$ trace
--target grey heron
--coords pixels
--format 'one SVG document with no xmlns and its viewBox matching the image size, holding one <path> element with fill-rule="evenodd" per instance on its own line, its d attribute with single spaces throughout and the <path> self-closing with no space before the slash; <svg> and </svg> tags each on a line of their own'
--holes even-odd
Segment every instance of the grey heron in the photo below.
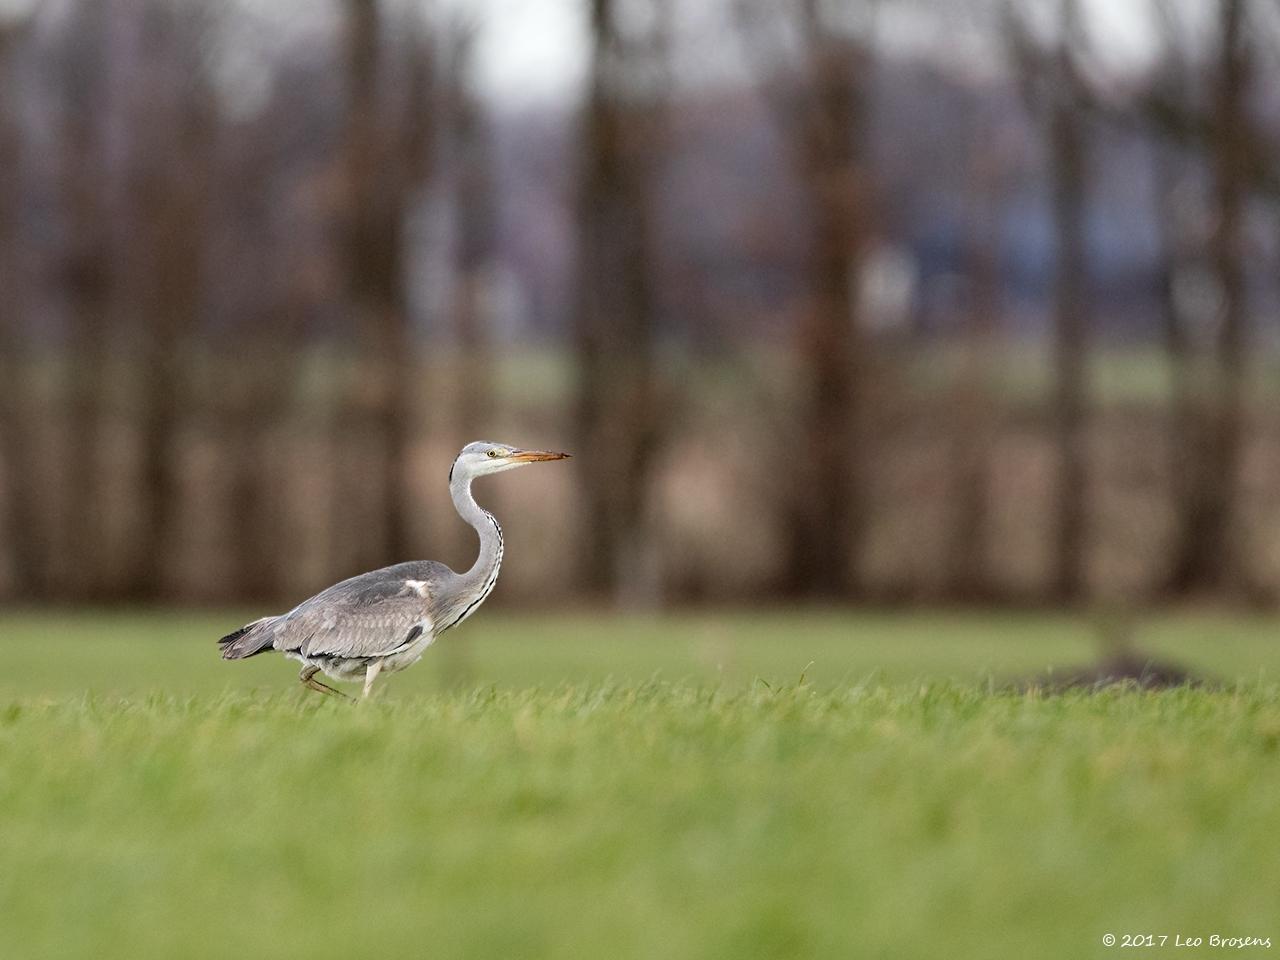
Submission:
<svg viewBox="0 0 1280 960">
<path fill-rule="evenodd" d="M 504 552 L 502 531 L 495 517 L 477 504 L 470 490 L 473 479 L 537 462 L 565 459 L 568 454 L 518 448 L 508 445 L 477 441 L 464 446 L 448 473 L 451 496 L 458 514 L 477 531 L 481 543 L 478 558 L 469 570 L 461 574 L 436 561 L 408 561 L 365 573 L 331 586 L 281 615 L 259 619 L 218 640 L 223 659 L 238 661 L 273 649 L 304 664 L 298 680 L 309 689 L 344 697 L 342 693 L 315 678 L 319 671 L 336 680 L 363 681 L 363 696 L 367 698 L 379 673 L 398 671 L 416 662 L 434 640 L 469 617 L 490 594 L 497 579 Z"/>
</svg>

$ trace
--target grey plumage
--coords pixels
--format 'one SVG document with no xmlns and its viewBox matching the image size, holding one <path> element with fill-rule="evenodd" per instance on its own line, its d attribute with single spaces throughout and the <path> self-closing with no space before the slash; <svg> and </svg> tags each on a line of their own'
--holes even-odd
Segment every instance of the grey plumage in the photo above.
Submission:
<svg viewBox="0 0 1280 960">
<path fill-rule="evenodd" d="M 281 615 L 259 619 L 218 640 L 224 660 L 244 659 L 272 649 L 304 663 L 301 681 L 312 688 L 337 692 L 313 679 L 317 670 L 342 681 L 364 678 L 366 696 L 379 670 L 400 670 L 416 661 L 436 638 L 469 617 L 495 586 L 504 551 L 503 533 L 495 518 L 476 504 L 469 489 L 473 478 L 539 461 L 566 458 L 566 454 L 521 450 L 505 445 L 478 442 L 466 445 L 450 469 L 450 489 L 458 514 L 476 529 L 481 541 L 477 562 L 463 574 L 435 561 L 410 561 L 368 572 L 331 586 Z"/>
<path fill-rule="evenodd" d="M 432 561 L 412 561 L 378 569 L 335 584 L 282 615 L 259 620 L 220 640 L 225 659 L 241 659 L 270 649 L 309 656 L 349 657 L 387 656 L 400 645 L 400 638 L 425 619 L 436 620 L 432 614 L 440 605 L 432 600 L 448 592 L 446 578 L 459 576 L 445 565 Z M 425 592 L 407 586 L 411 582 L 425 584 Z"/>
</svg>

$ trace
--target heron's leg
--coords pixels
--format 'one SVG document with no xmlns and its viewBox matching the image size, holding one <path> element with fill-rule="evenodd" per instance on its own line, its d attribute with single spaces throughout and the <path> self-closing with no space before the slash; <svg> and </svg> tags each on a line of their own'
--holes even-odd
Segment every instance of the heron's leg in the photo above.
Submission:
<svg viewBox="0 0 1280 960">
<path fill-rule="evenodd" d="M 299 681 L 306 687 L 316 691 L 348 700 L 352 700 L 347 695 L 316 679 L 315 674 L 320 671 L 318 666 L 308 664 L 304 666 L 299 675 Z"/>
<path fill-rule="evenodd" d="M 362 699 L 368 699 L 370 695 L 374 681 L 381 669 L 381 660 L 373 660 L 366 666 L 366 673 L 363 690 Z"/>
</svg>

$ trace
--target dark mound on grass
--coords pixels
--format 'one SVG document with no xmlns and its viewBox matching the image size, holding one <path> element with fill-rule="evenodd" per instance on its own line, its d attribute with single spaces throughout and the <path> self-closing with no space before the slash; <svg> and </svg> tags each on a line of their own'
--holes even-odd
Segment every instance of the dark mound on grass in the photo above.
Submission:
<svg viewBox="0 0 1280 960">
<path fill-rule="evenodd" d="M 1153 690 L 1190 686 L 1212 685 L 1210 681 L 1176 664 L 1133 652 L 1111 654 L 1093 664 L 1061 672 L 1057 671 L 1041 675 L 1021 682 L 1018 686 L 1023 689 L 1037 689 L 1052 692 L 1064 692 L 1070 690 L 1096 690 L 1118 685 L 1130 686 L 1138 689 Z"/>
<path fill-rule="evenodd" d="M 1100 614 L 1095 621 L 1099 644 L 1099 657 L 1094 663 L 1063 671 L 1056 670 L 1017 683 L 1019 689 L 1034 689 L 1056 693 L 1074 690 L 1098 690 L 1115 686 L 1123 686 L 1144 690 L 1155 690 L 1185 687 L 1210 687 L 1218 685 L 1206 676 L 1197 674 L 1178 664 L 1149 655 L 1138 650 L 1134 638 L 1136 628 L 1133 616 L 1124 612 L 1111 611 Z"/>
</svg>

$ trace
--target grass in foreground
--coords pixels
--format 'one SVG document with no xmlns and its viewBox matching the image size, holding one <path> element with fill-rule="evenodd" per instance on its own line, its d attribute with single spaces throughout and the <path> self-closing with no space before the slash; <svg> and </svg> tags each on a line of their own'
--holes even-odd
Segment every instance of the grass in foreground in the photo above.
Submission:
<svg viewBox="0 0 1280 960">
<path fill-rule="evenodd" d="M 1103 934 L 1142 933 L 1279 937 L 1280 689 L 1260 683 L 1222 692 L 1111 693 L 1044 698 L 951 683 L 816 687 L 643 682 L 443 693 L 352 707 L 300 693 L 9 702 L 0 708 L 0 924 L 4 957 L 537 957 L 541 958 L 1082 957 L 1110 955 Z M 1219 955 L 1207 947 L 1175 956 Z"/>
<path fill-rule="evenodd" d="M 1205 615 L 1153 618 L 1137 634 L 1143 647 L 1222 677 L 1224 690 L 1038 697 L 1001 692 L 999 680 L 1079 663 L 1094 653 L 1089 623 L 1063 615 L 730 613 L 661 618 L 524 617 L 490 610 L 387 684 L 380 700 L 354 709 L 297 689 L 295 664 L 267 656 L 237 664 L 219 662 L 212 640 L 249 617 L 243 614 L 13 613 L 0 618 L 0 958 L 402 957 L 674 958 L 1110 956 L 1104 934 L 1203 935 L 1207 944 L 1172 956 L 1214 955 L 1210 935 L 1269 937 L 1280 950 L 1280 858 L 1280 653 L 1275 620 Z"/>
</svg>

